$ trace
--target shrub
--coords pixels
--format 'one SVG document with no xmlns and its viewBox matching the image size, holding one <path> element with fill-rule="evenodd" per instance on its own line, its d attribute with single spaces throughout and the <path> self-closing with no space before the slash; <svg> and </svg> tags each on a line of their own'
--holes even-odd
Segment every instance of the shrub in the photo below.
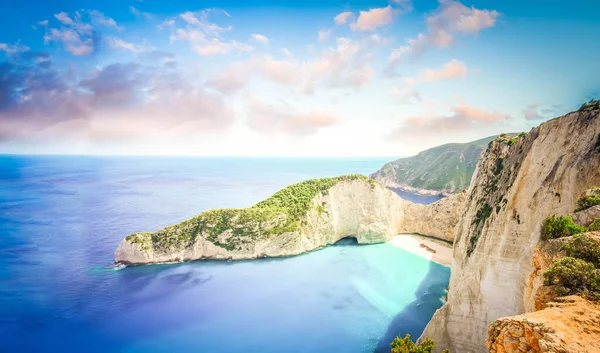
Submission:
<svg viewBox="0 0 600 353">
<path fill-rule="evenodd" d="M 391 353 L 432 353 L 435 345 L 434 341 L 428 338 L 427 338 L 420 344 L 415 344 L 411 339 L 409 334 L 407 334 L 404 339 L 397 336 L 391 344 Z M 441 353 L 449 353 L 448 350 L 445 350 Z"/>
<path fill-rule="evenodd" d="M 590 237 L 581 234 L 573 237 L 573 239 L 566 243 L 561 247 L 561 250 L 564 250 L 568 256 L 584 260 L 591 263 L 596 267 L 600 267 L 600 242 L 597 241 Z"/>
<path fill-rule="evenodd" d="M 588 102 L 587 103 L 583 103 L 581 107 L 580 106 L 579 111 L 591 111 L 596 109 L 600 109 L 600 100 L 596 100 L 592 99 Z"/>
<path fill-rule="evenodd" d="M 600 271 L 595 268 L 593 264 L 584 260 L 572 257 L 565 257 L 554 260 L 552 265 L 544 274 L 544 285 L 557 285 L 557 292 L 559 295 L 578 294 L 576 293 L 588 294 L 594 297 L 599 294 L 600 286 Z"/>
<path fill-rule="evenodd" d="M 542 239 L 545 240 L 564 237 L 586 232 L 587 230 L 586 228 L 575 224 L 570 216 L 559 216 L 553 215 L 545 219 L 542 228 Z"/>
<path fill-rule="evenodd" d="M 592 231 L 600 231 L 600 218 L 596 218 L 589 226 L 589 230 Z"/>
<path fill-rule="evenodd" d="M 577 202 L 577 207 L 574 212 L 578 212 L 600 204 L 600 195 L 596 194 L 591 194 L 578 199 Z"/>
</svg>

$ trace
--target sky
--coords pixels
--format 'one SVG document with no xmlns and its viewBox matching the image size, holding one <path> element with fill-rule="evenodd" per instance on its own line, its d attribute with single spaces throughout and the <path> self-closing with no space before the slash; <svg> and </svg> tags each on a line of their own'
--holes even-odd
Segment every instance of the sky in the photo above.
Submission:
<svg viewBox="0 0 600 353">
<path fill-rule="evenodd" d="M 466 1 L 436 0 L 332 1 L 328 0 L 162 1 L 149 0 L 51 1 L 32 0 L 2 3 L 0 37 L 0 153 L 17 154 L 168 155 L 235 156 L 305 156 L 338 157 L 407 156 L 443 143 L 469 141 L 501 133 L 527 131 L 545 121 L 577 109 L 585 101 L 600 96 L 600 1 L 482 0 Z"/>
</svg>

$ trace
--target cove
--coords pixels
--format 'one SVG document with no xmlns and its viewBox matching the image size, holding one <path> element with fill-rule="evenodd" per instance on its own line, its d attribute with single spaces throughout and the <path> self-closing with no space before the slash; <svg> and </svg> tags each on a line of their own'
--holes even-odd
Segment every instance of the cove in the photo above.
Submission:
<svg viewBox="0 0 600 353">
<path fill-rule="evenodd" d="M 449 268 L 434 263 L 388 244 L 372 245 L 337 245 L 296 257 L 235 262 L 201 261 L 183 264 L 139 266 L 120 269 L 96 269 L 89 274 L 93 280 L 103 282 L 106 286 L 102 291 L 86 293 L 87 305 L 69 315 L 47 308 L 36 308 L 38 321 L 31 322 L 32 317 L 21 318 L 3 337 L 9 337 L 9 351 L 21 347 L 20 352 L 75 352 L 84 350 L 88 352 L 210 352 L 221 353 L 246 352 L 266 353 L 285 352 L 389 352 L 389 344 L 394 336 L 409 333 L 415 337 L 421 333 L 435 310 L 441 306 L 449 276 Z M 32 336 L 37 340 L 25 339 Z"/>
<path fill-rule="evenodd" d="M 271 161 L 129 158 L 50 157 L 0 157 L 0 207 L 0 338 L 0 352 L 53 352 L 129 353 L 188 352 L 219 353 L 330 352 L 369 353 L 386 346 L 396 334 L 418 336 L 435 310 L 441 306 L 449 278 L 450 269 L 388 244 L 358 246 L 344 243 L 295 257 L 235 262 L 199 262 L 118 268 L 109 267 L 114 249 L 123 235 L 139 229 L 153 229 L 177 222 L 211 207 L 243 207 L 252 204 L 288 184 L 307 178 L 373 170 L 381 162 L 317 161 Z M 255 172 L 247 167 L 260 164 Z"/>
</svg>

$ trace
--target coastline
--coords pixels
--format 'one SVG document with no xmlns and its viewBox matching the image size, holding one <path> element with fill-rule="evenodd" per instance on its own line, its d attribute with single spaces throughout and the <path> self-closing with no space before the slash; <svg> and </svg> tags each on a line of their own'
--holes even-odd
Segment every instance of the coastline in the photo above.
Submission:
<svg viewBox="0 0 600 353">
<path fill-rule="evenodd" d="M 414 234 L 400 234 L 392 238 L 388 243 L 434 262 L 435 262 L 444 266 L 450 267 L 453 259 L 453 250 L 451 245 L 442 241 L 437 241 L 430 238 Z M 435 253 L 429 251 L 420 245 L 423 244 L 431 249 L 435 250 Z"/>
<path fill-rule="evenodd" d="M 399 184 L 391 182 L 392 183 L 383 183 L 384 186 L 390 189 L 395 189 L 416 194 L 424 196 L 437 196 L 446 197 L 452 195 L 453 193 L 446 190 L 436 190 L 422 189 L 413 187 L 403 184 Z"/>
</svg>

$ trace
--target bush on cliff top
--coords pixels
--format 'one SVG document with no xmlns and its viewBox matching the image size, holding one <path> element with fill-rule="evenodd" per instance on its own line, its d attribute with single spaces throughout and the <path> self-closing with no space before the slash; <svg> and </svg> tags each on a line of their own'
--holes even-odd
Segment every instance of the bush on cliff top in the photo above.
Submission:
<svg viewBox="0 0 600 353">
<path fill-rule="evenodd" d="M 421 344 L 415 344 L 411 339 L 409 334 L 407 334 L 404 339 L 397 336 L 391 344 L 391 353 L 432 353 L 435 346 L 435 342 L 427 337 Z M 449 353 L 448 350 L 445 350 L 441 353 Z"/>
<path fill-rule="evenodd" d="M 552 265 L 544 274 L 544 285 L 556 285 L 557 295 L 583 294 L 592 298 L 596 299 L 600 298 L 600 270 L 596 269 L 593 264 L 584 260 L 572 257 L 565 257 L 554 260 Z"/>
<path fill-rule="evenodd" d="M 596 218 L 589 226 L 589 230 L 592 231 L 600 231 L 600 218 Z"/>
<path fill-rule="evenodd" d="M 294 219 L 297 220 L 304 216 L 312 206 L 312 200 L 318 194 L 326 191 L 341 181 L 353 181 L 358 180 L 366 182 L 373 188 L 379 183 L 363 175 L 345 175 L 332 178 L 310 179 L 287 187 L 278 191 L 270 197 L 256 204 L 253 208 L 269 208 L 282 209 Z"/>
<path fill-rule="evenodd" d="M 552 264 L 544 274 L 544 285 L 555 286 L 557 295 L 581 294 L 593 300 L 600 300 L 600 241 L 593 237 L 579 234 L 575 236 L 560 248 L 567 253 L 567 257 L 555 259 Z"/>
<path fill-rule="evenodd" d="M 193 244 L 198 235 L 205 233 L 209 241 L 216 245 L 229 250 L 235 250 L 249 238 L 258 237 L 267 237 L 273 235 L 300 230 L 300 220 L 314 206 L 311 200 L 320 193 L 326 193 L 330 188 L 343 181 L 362 181 L 367 183 L 373 188 L 377 187 L 377 182 L 363 175 L 345 175 L 332 178 L 311 179 L 292 185 L 280 190 L 267 199 L 260 202 L 249 208 L 243 208 L 215 209 L 204 212 L 179 224 L 167 227 L 153 233 L 136 233 L 125 237 L 129 242 L 141 244 L 141 250 L 148 250 L 152 248 L 164 250 L 181 250 Z M 229 238 L 219 240 L 217 236 L 230 230 Z"/>
<path fill-rule="evenodd" d="M 577 207 L 574 212 L 578 212 L 587 209 L 596 205 L 600 205 L 600 194 L 592 194 L 579 198 L 577 201 Z"/>
<path fill-rule="evenodd" d="M 590 111 L 598 109 L 600 109 L 600 100 L 596 100 L 592 99 L 589 102 L 585 103 L 581 104 L 583 105 L 579 108 L 579 111 Z"/>
<path fill-rule="evenodd" d="M 545 240 L 559 238 L 573 235 L 586 232 L 587 230 L 586 228 L 575 224 L 570 216 L 559 216 L 553 215 L 545 219 L 543 223 L 542 228 L 542 239 Z"/>
<path fill-rule="evenodd" d="M 581 259 L 588 262 L 593 264 L 596 268 L 600 268 L 600 242 L 591 237 L 580 234 L 575 236 L 568 242 L 564 244 L 561 248 L 561 250 L 565 251 L 568 256 L 576 258 Z"/>
</svg>

